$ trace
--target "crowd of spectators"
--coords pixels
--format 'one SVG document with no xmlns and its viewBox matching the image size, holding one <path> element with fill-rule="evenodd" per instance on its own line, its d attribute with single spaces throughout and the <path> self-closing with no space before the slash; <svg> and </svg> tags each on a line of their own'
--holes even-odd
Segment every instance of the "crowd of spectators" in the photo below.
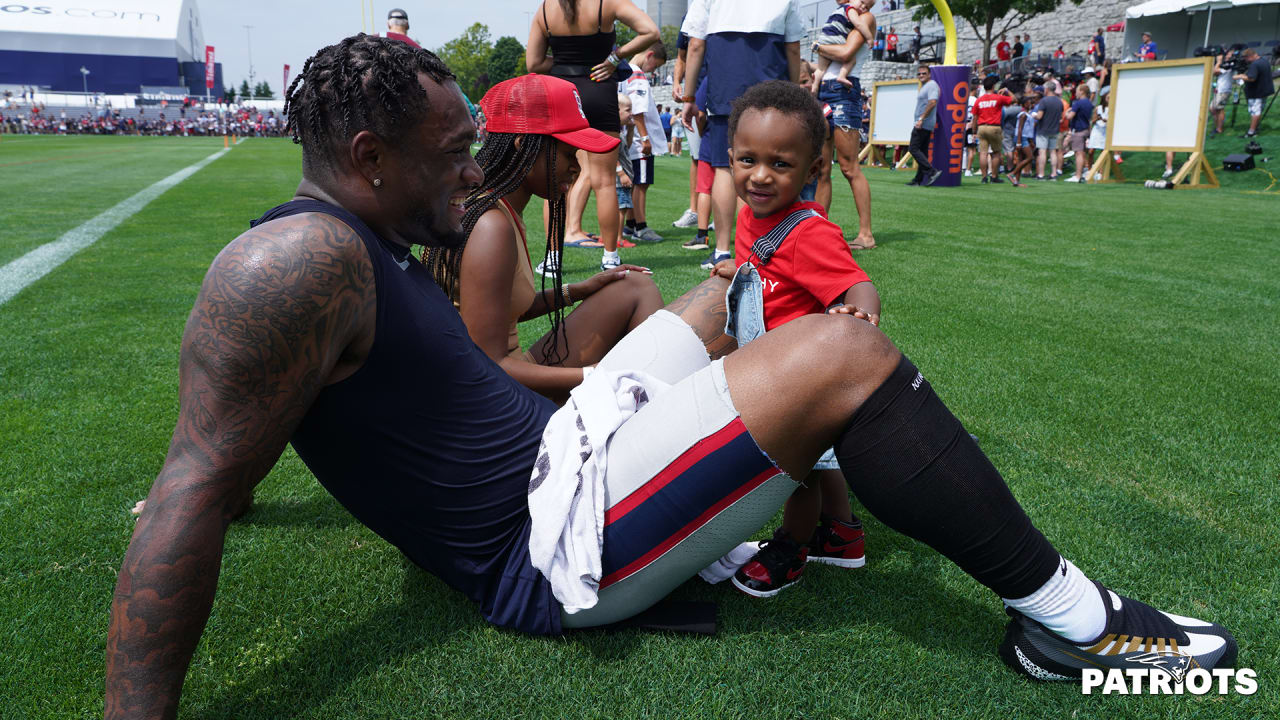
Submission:
<svg viewBox="0 0 1280 720">
<path fill-rule="evenodd" d="M 6 107 L 0 111 L 0 132 L 12 134 L 75 135 L 215 136 L 228 135 L 258 137 L 278 137 L 283 135 L 284 119 L 273 110 L 261 111 L 253 106 L 239 106 L 232 109 L 204 110 L 197 102 L 179 107 L 122 109 L 103 104 L 95 108 L 61 107 L 35 103 L 25 107 L 6 102 Z"/>
</svg>

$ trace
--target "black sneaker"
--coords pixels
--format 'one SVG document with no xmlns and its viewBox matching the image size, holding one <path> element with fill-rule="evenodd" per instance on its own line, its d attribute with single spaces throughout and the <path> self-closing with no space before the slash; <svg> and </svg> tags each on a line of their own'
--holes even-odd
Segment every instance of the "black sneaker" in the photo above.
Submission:
<svg viewBox="0 0 1280 720">
<path fill-rule="evenodd" d="M 982 185 L 983 184 L 988 184 L 990 181 L 988 177 L 984 175 L 981 180 Z"/>
<path fill-rule="evenodd" d="M 865 539 L 861 522 L 854 516 L 850 524 L 824 515 L 809 544 L 809 561 L 846 568 L 859 568 L 865 566 Z"/>
<path fill-rule="evenodd" d="M 708 271 L 714 269 L 715 265 L 720 262 L 731 258 L 732 257 L 731 253 L 727 252 L 722 253 L 718 251 L 713 250 L 711 254 L 700 264 L 701 268 Z"/>
<path fill-rule="evenodd" d="M 1012 608 L 1005 608 L 1011 618 L 999 650 L 1000 657 L 1014 670 L 1037 680 L 1069 680 L 1081 678 L 1083 669 L 1141 669 L 1156 667 L 1165 670 L 1179 683 L 1187 671 L 1197 668 L 1208 670 L 1234 665 L 1238 647 L 1232 635 L 1222 626 L 1157 610 L 1148 605 L 1116 594 L 1095 581 L 1096 588 L 1103 598 L 1107 617 L 1103 634 L 1092 642 L 1072 643 Z"/>
<path fill-rule="evenodd" d="M 746 594 L 756 597 L 771 597 L 798 582 L 803 572 L 807 557 L 807 548 L 795 542 L 784 529 L 778 528 L 771 540 L 761 543 L 759 552 L 732 577 L 732 584 Z"/>
<path fill-rule="evenodd" d="M 709 246 L 708 237 L 695 237 L 681 244 L 681 248 L 687 250 L 706 250 Z"/>
<path fill-rule="evenodd" d="M 1003 184 L 1005 182 L 997 175 L 991 178 L 990 182 L 993 183 L 999 184 Z"/>
<path fill-rule="evenodd" d="M 925 186 L 932 186 L 943 174 L 941 170 L 935 169 L 927 178 L 922 184 Z"/>
<path fill-rule="evenodd" d="M 922 184 L 918 178 L 913 178 L 912 180 L 906 183 L 906 186 L 918 186 Z"/>
</svg>

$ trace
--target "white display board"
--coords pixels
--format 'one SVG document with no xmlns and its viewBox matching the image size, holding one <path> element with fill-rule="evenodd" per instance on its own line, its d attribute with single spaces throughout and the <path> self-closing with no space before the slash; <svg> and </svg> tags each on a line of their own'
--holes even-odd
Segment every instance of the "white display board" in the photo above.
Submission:
<svg viewBox="0 0 1280 720">
<path fill-rule="evenodd" d="M 909 143 L 915 120 L 915 112 L 919 83 L 913 79 L 906 81 L 884 82 L 875 83 L 872 98 L 872 111 L 869 144 L 905 145 Z"/>
<path fill-rule="evenodd" d="M 1202 147 L 1211 66 L 1209 57 L 1191 60 L 1115 65 L 1111 93 L 1107 145 L 1108 149 L 1137 151 L 1150 150 L 1196 151 Z"/>
</svg>

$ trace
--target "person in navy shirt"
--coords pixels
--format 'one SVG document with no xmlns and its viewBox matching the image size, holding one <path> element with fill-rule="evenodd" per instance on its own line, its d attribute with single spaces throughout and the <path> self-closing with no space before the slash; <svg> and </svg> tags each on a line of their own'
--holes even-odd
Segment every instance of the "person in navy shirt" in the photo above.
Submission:
<svg viewBox="0 0 1280 720">
<path fill-rule="evenodd" d="M 702 150 L 714 171 L 711 192 L 714 216 L 721 221 L 722 228 L 716 232 L 716 247 L 701 265 L 706 269 L 731 256 L 729 226 L 736 215 L 737 202 L 730 173 L 728 122 L 732 102 L 753 85 L 767 80 L 778 79 L 799 82 L 802 71 L 799 42 L 805 32 L 796 0 L 692 0 L 681 30 L 690 37 L 685 74 L 695 74 L 705 60 L 707 64 L 707 127 Z M 696 109 L 693 102 L 687 98 L 682 116 L 685 127 L 691 128 Z"/>
</svg>

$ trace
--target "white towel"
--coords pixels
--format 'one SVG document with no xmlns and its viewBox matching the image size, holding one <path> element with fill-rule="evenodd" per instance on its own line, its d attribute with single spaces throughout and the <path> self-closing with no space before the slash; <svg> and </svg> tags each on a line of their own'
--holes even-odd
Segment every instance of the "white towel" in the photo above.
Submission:
<svg viewBox="0 0 1280 720">
<path fill-rule="evenodd" d="M 601 557 L 606 496 L 604 489 L 608 444 L 615 431 L 650 400 L 671 386 L 639 370 L 618 372 L 597 370 L 571 391 L 569 401 L 551 417 L 544 431 L 530 482 L 528 500 L 531 519 L 529 546 L 531 562 L 550 581 L 553 593 L 567 614 L 595 607 L 602 571 Z"/>
</svg>

